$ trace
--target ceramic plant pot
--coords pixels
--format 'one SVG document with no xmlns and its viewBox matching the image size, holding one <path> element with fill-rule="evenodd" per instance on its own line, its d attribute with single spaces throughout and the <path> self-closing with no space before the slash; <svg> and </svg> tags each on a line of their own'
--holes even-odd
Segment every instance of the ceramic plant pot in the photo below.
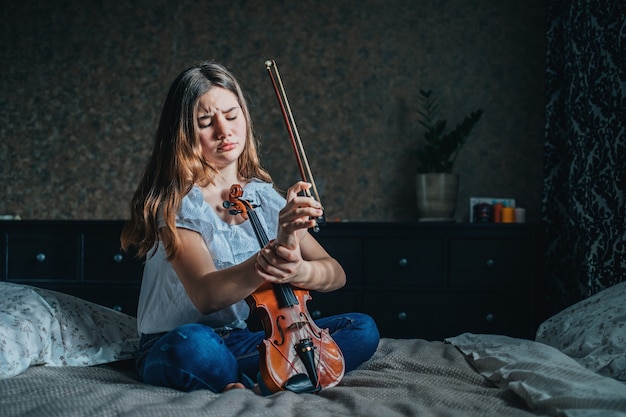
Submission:
<svg viewBox="0 0 626 417">
<path fill-rule="evenodd" d="M 459 175 L 446 173 L 429 173 L 425 174 L 417 174 L 416 179 L 417 205 L 418 217 L 419 221 L 454 221 L 459 185 Z"/>
</svg>

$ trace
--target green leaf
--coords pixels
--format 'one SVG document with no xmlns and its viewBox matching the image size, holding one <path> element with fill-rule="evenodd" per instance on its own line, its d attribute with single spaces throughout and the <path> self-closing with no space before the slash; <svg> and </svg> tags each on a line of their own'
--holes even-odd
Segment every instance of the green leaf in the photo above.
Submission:
<svg viewBox="0 0 626 417">
<path fill-rule="evenodd" d="M 418 122 L 424 129 L 424 141 L 417 150 L 417 171 L 421 173 L 438 172 L 444 172 L 451 173 L 455 161 L 460 150 L 465 143 L 470 133 L 483 114 L 483 110 L 479 109 L 472 112 L 467 116 L 448 133 L 444 133 L 448 122 L 444 119 L 438 119 L 437 114 L 439 110 L 435 97 L 430 90 L 419 89 L 420 95 L 421 108 L 417 111 L 420 117 Z"/>
</svg>

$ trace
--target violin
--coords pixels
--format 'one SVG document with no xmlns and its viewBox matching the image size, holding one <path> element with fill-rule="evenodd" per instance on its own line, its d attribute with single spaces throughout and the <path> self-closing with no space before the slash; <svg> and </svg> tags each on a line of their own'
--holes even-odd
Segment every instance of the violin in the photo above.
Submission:
<svg viewBox="0 0 626 417">
<path fill-rule="evenodd" d="M 271 393 L 287 390 L 299 393 L 315 393 L 339 384 L 345 372 L 345 364 L 343 354 L 327 329 L 320 329 L 312 319 L 307 309 L 307 302 L 312 298 L 308 290 L 296 288 L 289 284 L 277 284 L 265 283 L 246 299 L 252 310 L 259 315 L 265 332 L 265 339 L 259 347 L 260 355 L 260 372 L 262 381 Z M 314 197 L 308 189 L 303 194 L 321 203 L 316 187 L 278 69 L 275 60 L 266 60 L 265 64 L 277 98 L 296 158 L 302 180 L 311 183 Z M 244 189 L 238 184 L 234 184 L 229 191 L 229 200 L 224 202 L 224 206 L 232 214 L 240 214 L 251 222 L 260 247 L 265 247 L 269 242 L 267 235 L 254 210 L 258 206 L 242 198 Z M 317 232 L 326 219 L 322 216 L 316 219 L 316 226 L 312 229 Z"/>
<path fill-rule="evenodd" d="M 312 298 L 308 290 L 295 288 L 290 284 L 279 284 L 265 283 L 246 299 L 252 311 L 259 315 L 265 332 L 265 340 L 259 345 L 260 357 L 260 373 L 262 381 L 269 391 L 273 393 L 284 390 L 300 393 L 317 393 L 322 389 L 336 386 L 344 376 L 345 364 L 342 352 L 330 335 L 328 329 L 320 329 L 312 319 L 307 309 L 307 302 Z M 249 219 L 261 248 L 270 243 L 267 235 L 254 209 L 258 206 L 242 198 L 244 189 L 238 184 L 233 184 L 230 189 L 228 201 L 224 201 L 223 206 L 228 209 L 230 214 L 241 214 L 245 219 Z"/>
</svg>

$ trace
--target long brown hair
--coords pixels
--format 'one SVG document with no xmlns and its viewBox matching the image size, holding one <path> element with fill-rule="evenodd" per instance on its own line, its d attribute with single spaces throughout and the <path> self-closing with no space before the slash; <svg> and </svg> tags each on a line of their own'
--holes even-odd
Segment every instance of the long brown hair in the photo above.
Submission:
<svg viewBox="0 0 626 417">
<path fill-rule="evenodd" d="M 247 124 L 246 144 L 238 162 L 239 174 L 244 179 L 256 178 L 271 183 L 271 177 L 260 165 L 257 149 L 257 141 L 253 132 L 251 119 L 247 104 L 241 88 L 235 77 L 223 66 L 213 61 L 203 61 L 187 69 L 177 76 L 170 88 L 162 110 L 152 153 L 139 185 L 130 203 L 130 219 L 125 225 L 121 235 L 121 245 L 123 250 L 127 250 L 132 246 L 136 247 L 138 256 L 143 257 L 157 244 L 163 243 L 169 260 L 175 258 L 179 249 L 179 240 L 176 232 L 175 217 L 183 198 L 196 183 L 203 185 L 211 184 L 220 171 L 203 157 L 201 144 L 199 140 L 196 112 L 199 98 L 214 87 L 222 87 L 232 92 L 237 98 Z M 160 217 L 165 221 L 164 227 L 159 228 Z"/>
</svg>

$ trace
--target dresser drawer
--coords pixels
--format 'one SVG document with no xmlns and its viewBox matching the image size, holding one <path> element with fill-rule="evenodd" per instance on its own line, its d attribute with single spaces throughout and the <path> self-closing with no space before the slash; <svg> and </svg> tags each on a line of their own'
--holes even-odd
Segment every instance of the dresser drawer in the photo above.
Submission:
<svg viewBox="0 0 626 417">
<path fill-rule="evenodd" d="M 417 239 L 413 238 L 399 238 L 397 239 L 365 239 L 363 252 L 364 274 L 364 282 L 366 286 L 427 287 L 443 287 L 445 283 L 445 240 L 436 238 Z"/>
<path fill-rule="evenodd" d="M 43 231 L 32 231 L 10 232 L 7 236 L 7 280 L 13 281 L 28 280 L 45 280 L 50 279 L 71 281 L 80 279 L 81 266 L 80 251 L 81 237 L 79 233 L 75 233 L 64 230 L 47 229 Z"/>
<path fill-rule="evenodd" d="M 346 274 L 347 281 L 346 286 L 355 286 L 362 284 L 362 247 L 360 239 L 352 238 L 335 238 L 319 237 L 315 236 L 318 241 L 330 255 L 340 263 Z"/>
<path fill-rule="evenodd" d="M 358 293 L 357 291 L 344 288 L 336 291 L 323 293 L 312 291 L 311 294 L 312 298 L 309 302 L 307 307 L 310 314 L 313 319 L 349 312 L 354 312 L 359 310 L 359 305 Z"/>
<path fill-rule="evenodd" d="M 479 288 L 502 289 L 527 288 L 531 278 L 531 249 L 528 240 L 522 239 L 450 239 L 450 287 L 455 288 L 475 289 Z"/>
<path fill-rule="evenodd" d="M 106 231 L 88 232 L 84 234 L 84 273 L 85 281 L 140 281 L 143 271 L 143 261 L 135 257 L 133 253 L 126 253 L 121 251 L 120 246 L 120 235 L 118 230 Z"/>
<path fill-rule="evenodd" d="M 128 285 L 91 285 L 84 286 L 78 295 L 82 298 L 95 303 L 100 304 L 132 316 L 136 316 L 140 289 L 139 285 L 134 286 Z"/>
<path fill-rule="evenodd" d="M 532 323 L 530 299 L 530 293 L 523 291 L 515 291 L 511 292 L 495 292 L 475 294 L 463 293 L 452 294 L 449 298 L 447 306 L 455 306 L 449 309 L 449 316 L 446 320 L 450 322 L 450 331 L 456 335 L 465 332 L 495 334 L 503 334 L 515 337 L 531 338 L 535 337 L 531 332 Z"/>
<path fill-rule="evenodd" d="M 52 283 L 42 283 L 37 285 L 38 287 L 45 288 L 71 295 L 93 303 L 105 306 L 132 316 L 136 316 L 140 289 L 140 285 L 100 285 L 96 284 L 84 285 L 76 285 Z"/>
<path fill-rule="evenodd" d="M 405 338 L 422 338 L 430 340 L 440 340 L 466 332 L 479 333 L 504 334 L 520 337 L 530 337 L 530 307 L 528 303 L 528 294 L 511 293 L 493 294 L 445 293 L 406 292 L 401 294 L 389 292 L 369 292 L 364 295 L 364 311 L 372 316 L 377 323 L 382 337 Z"/>
</svg>

